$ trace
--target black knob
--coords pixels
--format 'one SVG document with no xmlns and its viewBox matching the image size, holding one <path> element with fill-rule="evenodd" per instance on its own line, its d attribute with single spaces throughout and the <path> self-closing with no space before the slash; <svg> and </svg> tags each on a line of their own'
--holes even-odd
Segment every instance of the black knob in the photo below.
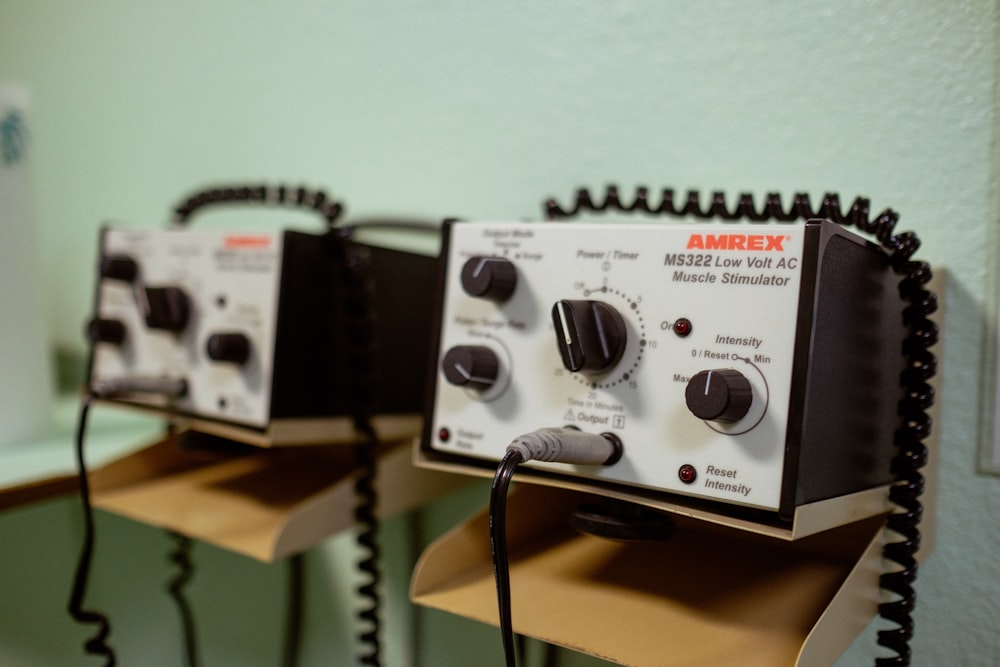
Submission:
<svg viewBox="0 0 1000 667">
<path fill-rule="evenodd" d="M 230 332 L 213 334 L 208 337 L 206 345 L 206 353 L 211 360 L 244 365 L 249 359 L 251 351 L 251 344 L 248 337 L 241 333 Z"/>
<path fill-rule="evenodd" d="M 724 423 L 730 423 L 738 421 L 746 415 L 752 403 L 752 389 L 748 380 L 738 371 L 731 369 L 718 369 L 699 372 L 690 379 L 685 390 L 685 398 L 688 409 L 699 419 Z"/>
<path fill-rule="evenodd" d="M 132 282 L 135 280 L 138 274 L 138 265 L 136 261 L 130 257 L 124 256 L 106 255 L 101 258 L 100 265 L 100 274 L 102 278 Z"/>
<path fill-rule="evenodd" d="M 94 318 L 87 324 L 87 338 L 92 344 L 105 343 L 120 345 L 125 341 L 127 330 L 123 322 L 115 319 Z"/>
<path fill-rule="evenodd" d="M 560 300 L 552 308 L 552 318 L 556 333 L 557 343 L 565 368 L 573 372 L 588 374 L 599 374 L 610 370 L 620 359 L 626 347 L 627 335 L 625 321 L 615 308 L 603 302 L 587 300 Z"/>
<path fill-rule="evenodd" d="M 472 256 L 464 265 L 461 274 L 461 282 L 464 290 L 471 296 L 484 298 L 496 301 L 504 301 L 510 298 L 514 291 L 517 283 L 517 272 L 513 263 L 504 258 L 496 257 Z"/>
<path fill-rule="evenodd" d="M 498 376 L 499 368 L 499 361 L 495 352 L 486 346 L 468 345 L 460 345 L 452 348 L 446 353 L 442 363 L 442 369 L 446 379 L 450 384 L 481 390 L 489 389 L 495 382 Z"/>
<path fill-rule="evenodd" d="M 188 324 L 190 313 L 189 299 L 181 288 L 170 286 L 157 288 L 147 287 L 143 289 L 146 301 L 145 316 L 146 323 L 149 328 L 177 332 L 183 331 Z"/>
</svg>

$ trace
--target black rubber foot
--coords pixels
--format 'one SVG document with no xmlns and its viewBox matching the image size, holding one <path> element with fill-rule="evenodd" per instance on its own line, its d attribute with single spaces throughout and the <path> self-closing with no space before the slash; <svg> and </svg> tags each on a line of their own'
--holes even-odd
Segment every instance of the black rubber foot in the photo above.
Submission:
<svg viewBox="0 0 1000 667">
<path fill-rule="evenodd" d="M 606 500 L 596 504 L 581 505 L 570 517 L 569 521 L 571 526 L 578 531 L 607 539 L 619 541 L 661 541 L 671 538 L 675 531 L 675 522 L 670 515 L 638 504 L 615 500 Z"/>
</svg>

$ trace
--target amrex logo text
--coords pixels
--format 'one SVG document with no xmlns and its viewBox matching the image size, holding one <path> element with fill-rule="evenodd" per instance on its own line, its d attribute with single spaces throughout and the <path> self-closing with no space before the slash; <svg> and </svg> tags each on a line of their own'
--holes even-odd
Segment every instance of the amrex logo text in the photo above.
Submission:
<svg viewBox="0 0 1000 667">
<path fill-rule="evenodd" d="M 782 235 L 758 234 L 705 234 L 695 233 L 690 235 L 686 249 L 714 250 L 773 251 L 784 252 L 783 244 L 789 237 Z"/>
</svg>

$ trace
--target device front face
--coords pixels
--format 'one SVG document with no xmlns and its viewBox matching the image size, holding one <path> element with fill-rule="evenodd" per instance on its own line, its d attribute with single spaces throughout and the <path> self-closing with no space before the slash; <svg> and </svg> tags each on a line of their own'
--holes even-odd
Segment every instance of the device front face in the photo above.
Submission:
<svg viewBox="0 0 1000 667">
<path fill-rule="evenodd" d="M 103 234 L 96 311 L 89 327 L 93 348 L 89 382 L 127 378 L 180 378 L 187 381 L 188 393 L 175 401 L 175 408 L 183 413 L 262 428 L 270 418 L 274 344 L 278 313 L 278 292 L 282 270 L 283 238 L 281 232 L 229 233 L 220 231 L 107 229 Z"/>
<path fill-rule="evenodd" d="M 570 223 L 455 223 L 447 226 L 441 327 L 432 406 L 426 425 L 423 451 L 457 460 L 497 461 L 513 437 L 542 427 L 571 426 L 590 432 L 612 432 L 622 439 L 625 455 L 615 465 L 593 468 L 546 464 L 563 474 L 777 511 L 780 501 L 797 338 L 800 292 L 810 276 L 803 276 L 807 231 L 805 226 L 767 226 Z"/>
</svg>

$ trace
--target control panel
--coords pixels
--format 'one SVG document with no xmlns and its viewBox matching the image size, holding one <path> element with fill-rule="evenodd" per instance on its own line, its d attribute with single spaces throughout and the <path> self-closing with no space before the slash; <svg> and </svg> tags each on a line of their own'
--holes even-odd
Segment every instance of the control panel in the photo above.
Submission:
<svg viewBox="0 0 1000 667">
<path fill-rule="evenodd" d="M 622 441 L 623 455 L 613 466 L 584 466 L 531 462 L 523 470 L 525 478 L 570 478 L 600 489 L 627 489 L 788 515 L 799 505 L 888 484 L 902 361 L 902 314 L 895 279 L 883 250 L 832 223 L 815 221 L 802 225 L 579 223 L 452 223 L 446 224 L 438 344 L 421 453 L 426 459 L 482 468 L 494 466 L 514 437 L 540 428 L 568 426 L 595 433 L 612 433 Z"/>
<path fill-rule="evenodd" d="M 214 230 L 109 228 L 102 231 L 95 311 L 86 328 L 92 351 L 88 375 L 91 388 L 116 381 L 167 378 L 185 381 L 186 393 L 168 402 L 153 395 L 120 395 L 112 400 L 165 410 L 204 421 L 202 426 L 229 425 L 266 433 L 278 423 L 308 426 L 309 436 L 289 434 L 288 438 L 332 438 L 329 419 L 349 416 L 361 390 L 371 396 L 382 414 L 408 414 L 419 423 L 425 365 L 422 354 L 412 354 L 409 346 L 429 341 L 432 288 L 437 259 L 320 235 L 285 230 L 243 233 Z M 358 388 L 357 340 L 363 337 L 361 354 L 374 354 L 371 385 Z M 364 259 L 360 286 L 345 279 L 343 249 Z M 359 298 L 367 299 L 369 312 L 356 312 Z"/>
</svg>

